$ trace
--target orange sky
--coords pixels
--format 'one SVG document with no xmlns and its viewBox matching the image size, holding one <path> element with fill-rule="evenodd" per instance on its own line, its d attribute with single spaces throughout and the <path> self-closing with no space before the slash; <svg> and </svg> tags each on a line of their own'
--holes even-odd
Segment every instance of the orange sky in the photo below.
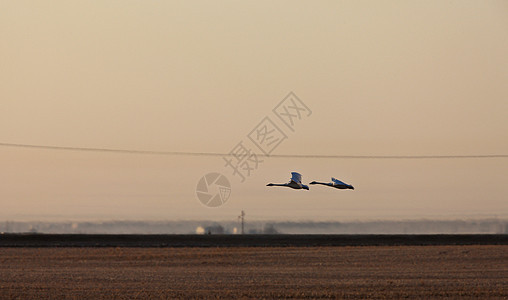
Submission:
<svg viewBox="0 0 508 300">
<path fill-rule="evenodd" d="M 287 138 L 273 154 L 378 155 L 459 155 L 508 153 L 508 84 L 508 4 L 504 1 L 364 1 L 211 1 L 50 1 L 2 1 L 0 11 L 0 142 L 102 148 L 227 153 L 250 133 L 291 90 L 312 110 L 312 115 L 296 124 L 294 133 L 286 128 Z M 243 184 L 235 178 L 220 157 L 193 157 L 77 152 L 0 147 L 0 219 L 66 220 L 101 219 L 234 219 L 242 208 L 254 219 L 335 220 L 495 217 L 508 218 L 508 159 L 392 160 L 267 158 Z M 232 196 L 225 205 L 214 209 L 203 206 L 194 195 L 199 177 L 213 170 L 228 176 L 232 184 Z M 303 191 L 265 188 L 267 182 L 287 182 L 291 171 L 301 171 L 305 182 L 336 177 L 354 185 L 356 191 L 341 191 L 318 187 Z"/>
</svg>

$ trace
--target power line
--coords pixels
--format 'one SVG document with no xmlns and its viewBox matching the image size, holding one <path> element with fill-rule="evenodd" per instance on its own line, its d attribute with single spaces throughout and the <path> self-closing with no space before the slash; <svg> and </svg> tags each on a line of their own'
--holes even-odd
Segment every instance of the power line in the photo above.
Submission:
<svg viewBox="0 0 508 300">
<path fill-rule="evenodd" d="M 98 148 L 78 147 L 56 146 L 42 145 L 22 144 L 4 143 L 0 143 L 0 146 L 8 147 L 27 148 L 35 149 L 56 150 L 73 151 L 96 152 L 125 153 L 123 154 L 137 154 L 160 155 L 174 155 L 197 156 L 223 156 L 227 154 L 209 152 L 185 152 L 163 151 L 140 150 L 124 149 Z"/>
<path fill-rule="evenodd" d="M 321 159 L 470 159 L 479 158 L 483 159 L 488 158 L 508 158 L 508 154 L 465 155 L 309 155 L 305 154 L 301 155 L 295 154 L 273 154 L 271 155 L 259 154 L 260 157 L 283 158 L 295 158 L 308 159 L 312 158 Z M 0 143 L 0 147 L 10 147 L 34 149 L 57 150 L 66 151 L 98 152 L 132 154 L 155 155 L 190 156 L 218 156 L 222 157 L 232 155 L 228 153 L 208 152 L 188 152 L 166 151 L 137 150 L 127 149 L 95 148 L 58 146 L 25 144 L 7 143 Z"/>
</svg>

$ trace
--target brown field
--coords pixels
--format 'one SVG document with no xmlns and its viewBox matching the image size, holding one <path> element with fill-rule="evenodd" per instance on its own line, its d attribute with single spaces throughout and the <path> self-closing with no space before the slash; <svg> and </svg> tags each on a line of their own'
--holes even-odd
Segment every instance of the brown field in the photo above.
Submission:
<svg viewBox="0 0 508 300">
<path fill-rule="evenodd" d="M 404 246 L 348 247 L 220 248 L 0 248 L 0 298 L 228 298 L 454 298 L 508 298 L 508 245 L 486 245 L 482 246 Z"/>
</svg>

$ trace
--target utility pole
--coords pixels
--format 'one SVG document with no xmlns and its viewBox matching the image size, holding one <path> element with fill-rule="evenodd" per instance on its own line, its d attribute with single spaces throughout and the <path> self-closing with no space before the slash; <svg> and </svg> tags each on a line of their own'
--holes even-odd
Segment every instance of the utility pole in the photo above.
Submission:
<svg viewBox="0 0 508 300">
<path fill-rule="evenodd" d="M 240 216 L 237 217 L 241 220 L 241 234 L 244 234 L 244 221 L 245 213 L 242 209 Z"/>
</svg>

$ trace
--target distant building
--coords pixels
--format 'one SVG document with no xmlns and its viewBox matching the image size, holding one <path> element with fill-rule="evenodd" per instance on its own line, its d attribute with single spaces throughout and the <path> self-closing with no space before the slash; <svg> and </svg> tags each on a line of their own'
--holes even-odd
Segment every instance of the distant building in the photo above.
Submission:
<svg viewBox="0 0 508 300">
<path fill-rule="evenodd" d="M 224 227 L 218 224 L 214 225 L 205 227 L 205 234 L 225 234 L 229 233 L 224 229 Z"/>
</svg>

